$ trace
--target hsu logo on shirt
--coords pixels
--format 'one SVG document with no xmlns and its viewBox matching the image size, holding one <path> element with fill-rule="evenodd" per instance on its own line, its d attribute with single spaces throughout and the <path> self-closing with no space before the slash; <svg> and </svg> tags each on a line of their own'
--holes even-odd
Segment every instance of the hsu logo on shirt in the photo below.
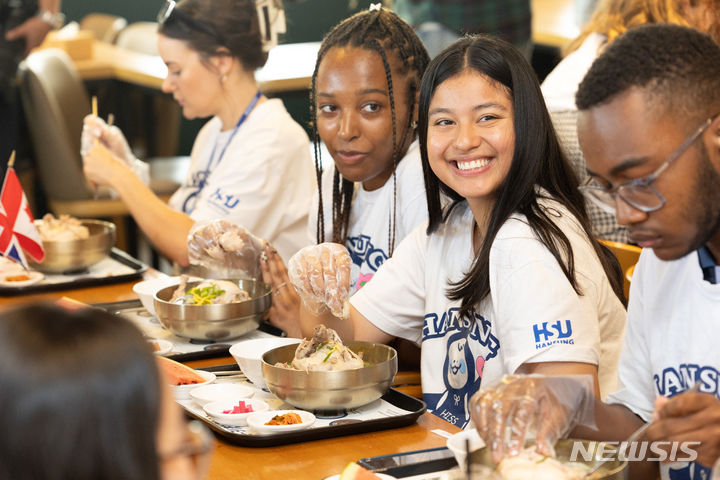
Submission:
<svg viewBox="0 0 720 480">
<path fill-rule="evenodd" d="M 233 209 L 239 204 L 240 200 L 231 194 L 224 194 L 220 188 L 216 188 L 216 189 L 210 196 L 208 203 L 214 206 L 225 213 L 229 213 Z"/>
<path fill-rule="evenodd" d="M 570 320 L 558 320 L 554 322 L 542 322 L 533 325 L 533 331 L 536 349 L 544 348 L 556 344 L 574 344 L 574 340 L 571 338 L 572 334 L 572 325 Z"/>
</svg>

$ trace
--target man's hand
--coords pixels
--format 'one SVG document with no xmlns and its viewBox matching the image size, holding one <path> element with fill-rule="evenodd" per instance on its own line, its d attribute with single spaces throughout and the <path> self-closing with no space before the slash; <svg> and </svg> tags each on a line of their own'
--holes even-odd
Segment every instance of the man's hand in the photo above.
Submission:
<svg viewBox="0 0 720 480">
<path fill-rule="evenodd" d="M 11 41 L 21 39 L 25 40 L 26 47 L 24 55 L 27 56 L 32 49 L 40 45 L 49 31 L 51 30 L 51 26 L 39 17 L 35 16 L 30 18 L 15 28 L 8 31 L 5 36 L 6 40 Z"/>
<path fill-rule="evenodd" d="M 676 442 L 702 442 L 694 447 L 698 454 L 696 461 L 710 468 L 720 457 L 720 401 L 714 395 L 701 393 L 687 392 L 676 396 L 663 403 L 656 412 L 656 419 L 645 433 L 645 439 L 649 441 Z M 668 450 L 672 447 L 668 446 Z"/>
</svg>

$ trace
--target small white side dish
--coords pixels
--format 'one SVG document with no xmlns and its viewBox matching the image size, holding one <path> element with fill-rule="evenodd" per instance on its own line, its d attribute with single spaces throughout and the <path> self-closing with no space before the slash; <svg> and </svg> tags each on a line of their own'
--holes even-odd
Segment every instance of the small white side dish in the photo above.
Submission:
<svg viewBox="0 0 720 480">
<path fill-rule="evenodd" d="M 282 433 L 309 428 L 314 422 L 316 418 L 313 413 L 302 410 L 276 410 L 251 414 L 247 419 L 248 426 L 257 433 L 262 434 L 273 434 Z M 289 425 L 264 425 L 275 416 L 287 414 L 291 412 L 297 413 L 302 418 L 302 423 Z"/>
<path fill-rule="evenodd" d="M 458 464 L 464 473 L 466 466 L 466 458 L 467 454 L 466 445 L 466 439 L 470 440 L 469 441 L 470 450 L 473 451 L 479 450 L 485 446 L 484 442 L 475 428 L 464 430 L 453 435 L 448 439 L 447 446 L 453 453 Z"/>
<path fill-rule="evenodd" d="M 191 399 L 189 395 L 192 390 L 201 386 L 206 385 L 212 383 L 217 379 L 214 373 L 201 370 L 196 370 L 198 374 L 199 374 L 207 380 L 201 383 L 186 385 L 170 385 L 173 392 L 174 398 L 177 400 L 184 400 Z"/>
<path fill-rule="evenodd" d="M 133 290 L 140 300 L 145 309 L 154 316 L 156 315 L 153 298 L 155 293 L 159 290 L 168 286 L 175 285 L 179 285 L 180 281 L 180 276 L 162 276 L 164 277 L 155 278 L 139 282 L 133 285 Z M 196 280 L 192 276 L 189 281 Z"/>
<path fill-rule="evenodd" d="M 14 272 L 4 273 L 0 276 L 0 284 L 4 286 L 13 287 L 21 287 L 31 285 L 41 281 L 44 277 L 43 273 L 35 271 L 18 271 Z M 14 277 L 28 277 L 23 280 L 10 280 Z"/>
<path fill-rule="evenodd" d="M 275 348 L 291 344 L 299 344 L 302 339 L 279 337 L 267 337 L 242 341 L 232 345 L 229 351 L 239 366 L 244 375 L 255 385 L 259 388 L 267 390 L 267 386 L 263 377 L 261 358 L 264 353 Z"/>
<path fill-rule="evenodd" d="M 153 349 L 155 355 L 165 355 L 171 352 L 173 347 L 173 343 L 167 340 L 150 338 L 149 337 L 148 341 L 152 346 L 154 343 L 154 351 Z"/>
<path fill-rule="evenodd" d="M 243 426 L 247 425 L 248 416 L 258 413 L 263 413 L 269 410 L 269 405 L 265 402 L 259 399 L 244 398 L 246 399 L 219 400 L 210 402 L 204 405 L 203 409 L 207 415 L 220 424 L 230 426 Z M 233 413 L 222 413 L 232 409 L 238 404 L 240 400 L 244 401 L 246 405 L 252 406 L 253 412 L 232 414 Z"/>
<path fill-rule="evenodd" d="M 202 406 L 208 403 L 220 400 L 235 400 L 246 399 L 252 397 L 254 393 L 253 389 L 244 385 L 228 383 L 216 383 L 205 385 L 191 390 L 190 396 L 197 405 Z"/>
</svg>

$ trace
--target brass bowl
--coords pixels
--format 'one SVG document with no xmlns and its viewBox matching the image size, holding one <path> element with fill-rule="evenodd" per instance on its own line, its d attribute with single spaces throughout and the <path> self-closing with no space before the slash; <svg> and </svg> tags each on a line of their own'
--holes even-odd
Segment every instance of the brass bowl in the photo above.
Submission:
<svg viewBox="0 0 720 480">
<path fill-rule="evenodd" d="M 335 411 L 355 408 L 372 402 L 380 398 L 390 387 L 397 370 L 397 353 L 393 348 L 386 345 L 367 342 L 352 342 L 345 343 L 354 352 L 360 354 L 367 366 L 362 368 L 340 371 L 303 371 L 274 366 L 278 363 L 292 362 L 298 345 L 290 345 L 278 347 L 267 352 L 262 357 L 262 373 L 268 389 L 279 398 L 289 404 L 302 409 Z"/>
<path fill-rule="evenodd" d="M 154 296 L 153 301 L 157 317 L 163 325 L 177 335 L 192 339 L 204 341 L 222 341 L 238 337 L 256 329 L 271 306 L 271 286 L 255 280 L 243 279 L 228 279 L 247 292 L 252 297 L 246 301 L 226 304 L 196 305 L 177 304 L 169 302 L 178 285 L 169 286 L 158 290 Z M 203 282 L 187 282 L 187 287 L 191 288 Z"/>
<path fill-rule="evenodd" d="M 83 270 L 99 262 L 108 255 L 115 243 L 116 228 L 113 223 L 100 220 L 81 220 L 82 224 L 89 229 L 89 237 L 85 239 L 52 241 L 43 241 L 45 256 L 42 262 L 38 263 L 28 257 L 29 264 L 33 269 L 47 273 L 63 273 Z M 36 224 L 42 221 L 36 219 Z"/>
<path fill-rule="evenodd" d="M 594 442 L 586 440 L 576 439 L 563 439 L 558 441 L 555 445 L 556 458 L 563 463 L 570 463 L 574 444 L 579 441 L 582 445 L 582 448 L 576 448 L 577 457 L 575 463 L 585 464 L 590 468 L 602 461 L 601 457 L 604 455 L 609 456 L 612 449 L 609 445 L 602 452 L 598 445 L 604 445 L 603 442 Z M 587 480 L 624 480 L 624 476 L 628 466 L 627 461 L 622 461 L 616 458 L 605 463 L 596 471 L 589 476 Z M 471 453 L 471 464 L 477 464 L 495 468 L 495 465 L 492 460 L 490 451 L 486 448 L 482 448 Z M 590 460 L 584 460 L 582 456 L 582 451 L 590 453 Z"/>
</svg>

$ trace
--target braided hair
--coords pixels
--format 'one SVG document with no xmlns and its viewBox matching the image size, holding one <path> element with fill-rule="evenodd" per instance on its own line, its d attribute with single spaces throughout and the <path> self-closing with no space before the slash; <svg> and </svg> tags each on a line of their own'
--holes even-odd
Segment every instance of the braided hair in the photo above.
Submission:
<svg viewBox="0 0 720 480">
<path fill-rule="evenodd" d="M 347 46 L 364 49 L 378 53 L 382 61 L 386 74 L 392 119 L 393 161 L 393 210 L 388 228 L 389 236 L 388 253 L 392 255 L 395 243 L 397 181 L 395 171 L 403 154 L 402 147 L 405 143 L 408 133 L 412 131 L 412 113 L 415 109 L 415 101 L 422 75 L 429 62 L 429 57 L 424 46 L 411 27 L 391 11 L 383 8 L 377 10 L 360 12 L 346 19 L 334 27 L 323 39 L 314 69 L 310 94 L 310 110 L 316 174 L 319 196 L 316 232 L 317 243 L 325 242 L 325 225 L 322 190 L 322 166 L 319 147 L 320 141 L 317 125 L 316 86 L 317 75 L 322 58 L 331 48 Z M 354 183 L 342 177 L 336 168 L 333 177 L 332 204 L 332 242 L 344 244 L 348 234 L 351 206 L 354 190 Z M 398 134 L 392 75 L 388 58 L 392 53 L 400 62 L 401 68 L 399 73 L 407 76 L 409 84 L 407 101 L 409 106 L 409 113 L 407 121 Z"/>
</svg>

